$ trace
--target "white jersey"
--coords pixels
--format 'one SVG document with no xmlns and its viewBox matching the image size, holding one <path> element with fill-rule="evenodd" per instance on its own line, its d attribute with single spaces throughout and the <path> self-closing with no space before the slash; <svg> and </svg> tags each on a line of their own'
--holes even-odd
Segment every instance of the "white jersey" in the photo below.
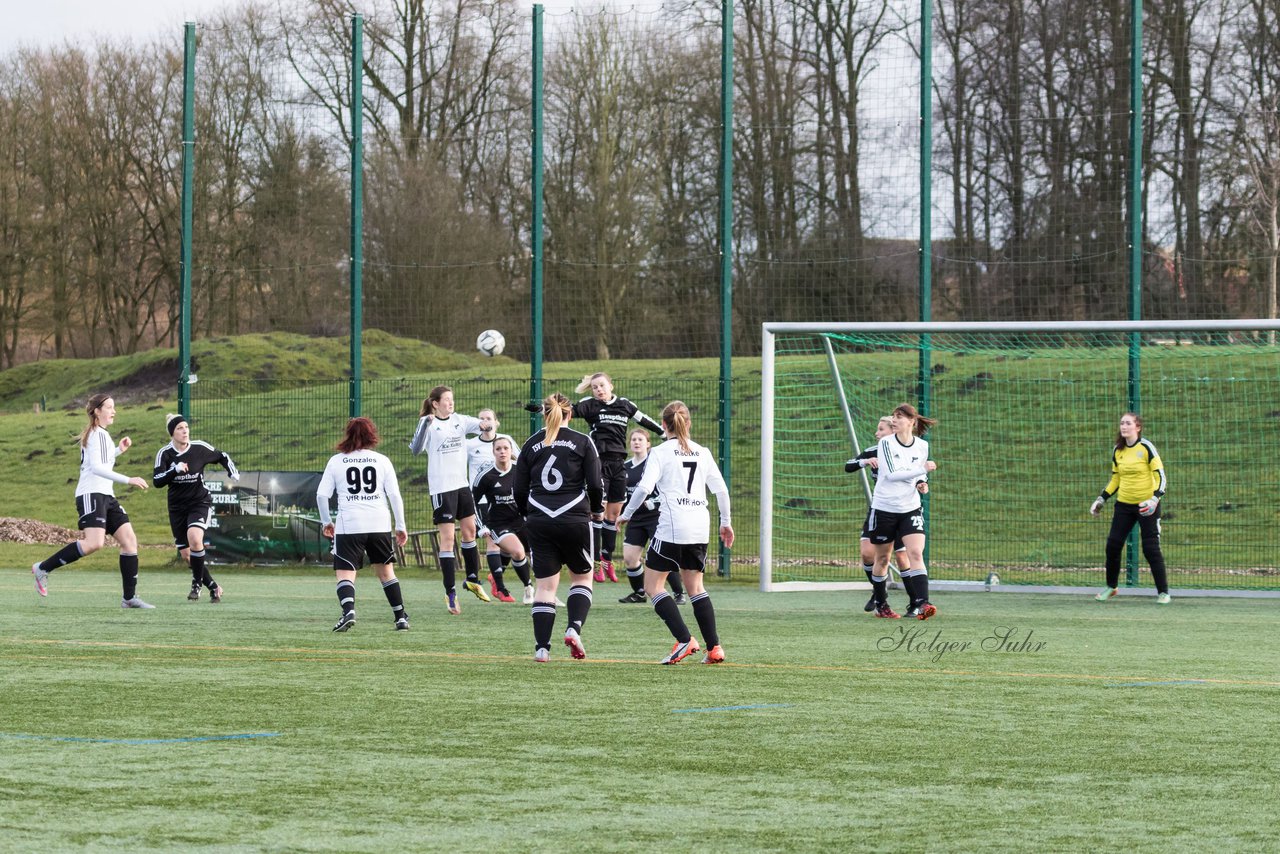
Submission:
<svg viewBox="0 0 1280 854">
<path fill-rule="evenodd" d="M 727 487 L 710 449 L 690 441 L 690 451 L 684 451 L 676 439 L 669 439 L 649 453 L 643 475 L 621 515 L 630 519 L 656 487 L 661 492 L 662 500 L 659 519 L 654 535 L 655 539 L 678 544 L 707 544 L 710 540 L 710 522 L 707 489 L 716 495 L 720 516 L 720 526 L 730 525 L 730 505 Z"/>
<path fill-rule="evenodd" d="M 899 513 L 908 513 L 921 507 L 920 495 L 915 486 L 917 481 L 928 478 L 925 465 L 929 458 L 929 443 L 921 437 L 914 437 L 909 445 L 902 444 L 896 434 L 890 434 L 879 441 L 877 447 L 878 467 L 876 473 L 875 487 L 871 507 L 876 510 Z"/>
<path fill-rule="evenodd" d="M 487 440 L 480 436 L 476 436 L 468 439 L 466 444 L 467 454 L 469 483 L 474 488 L 482 475 L 495 466 L 493 451 L 493 443 L 499 438 L 507 439 L 510 443 L 513 461 L 518 458 L 519 446 L 509 434 L 496 433 L 493 438 Z"/>
<path fill-rule="evenodd" d="M 373 450 L 359 450 L 349 453 L 337 453 L 328 461 L 317 490 L 317 505 L 322 524 L 330 524 L 329 498 L 336 492 L 338 497 L 335 534 L 384 533 L 393 530 L 392 519 L 394 515 L 394 530 L 406 530 L 403 504 L 394 467 L 386 456 Z"/>
<path fill-rule="evenodd" d="M 424 415 L 419 422 L 410 445 L 411 452 L 416 455 L 426 452 L 428 456 L 427 470 L 429 491 L 432 496 L 468 487 L 468 462 L 466 436 L 480 433 L 480 420 L 474 417 L 455 413 L 443 420 Z"/>
<path fill-rule="evenodd" d="M 96 425 L 91 431 L 85 444 L 81 450 L 80 476 L 75 493 L 76 497 L 89 494 L 101 494 L 114 495 L 113 483 L 129 483 L 129 477 L 113 470 L 115 460 L 120 453 L 118 448 L 113 442 L 107 430 Z"/>
</svg>

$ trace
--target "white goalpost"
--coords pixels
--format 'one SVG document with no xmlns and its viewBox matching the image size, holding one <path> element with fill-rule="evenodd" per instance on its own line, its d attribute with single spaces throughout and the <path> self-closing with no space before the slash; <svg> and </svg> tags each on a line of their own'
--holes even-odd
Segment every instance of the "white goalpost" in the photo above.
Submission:
<svg viewBox="0 0 1280 854">
<path fill-rule="evenodd" d="M 1091 519 L 1086 508 L 1107 480 L 1116 423 L 1123 412 L 1138 406 L 1170 474 L 1170 499 L 1163 503 L 1162 542 L 1174 589 L 1214 595 L 1279 595 L 1280 534 L 1268 514 L 1280 485 L 1280 467 L 1249 471 L 1274 454 L 1275 425 L 1280 425 L 1280 351 L 1273 342 L 1280 320 L 1213 321 L 764 323 L 762 327 L 760 487 L 760 590 L 868 590 L 857 554 L 859 533 L 872 492 L 865 475 L 845 475 L 842 464 L 871 443 L 878 418 L 907 401 L 940 420 L 929 440 L 939 469 L 926 503 L 930 584 L 983 589 L 993 573 L 1004 581 L 999 589 L 1074 591 L 1098 586 L 1108 521 Z M 1207 435 L 1232 416 L 1256 426 L 1223 464 L 1240 466 L 1241 477 L 1225 484 L 1202 454 Z M 1122 586 L 1151 589 L 1134 539 L 1122 567 Z"/>
</svg>

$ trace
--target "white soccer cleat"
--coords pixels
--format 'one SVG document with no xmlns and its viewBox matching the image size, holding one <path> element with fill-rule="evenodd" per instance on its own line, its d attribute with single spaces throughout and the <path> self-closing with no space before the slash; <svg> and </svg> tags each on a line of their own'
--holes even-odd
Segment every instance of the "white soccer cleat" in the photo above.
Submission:
<svg viewBox="0 0 1280 854">
<path fill-rule="evenodd" d="M 522 600 L 522 605 L 532 605 L 534 601 L 534 595 L 535 589 L 533 585 L 527 585 L 524 589 Z"/>
<path fill-rule="evenodd" d="M 545 663 L 549 662 L 549 650 L 545 648 L 540 648 L 535 651 L 534 661 L 538 663 Z"/>
<path fill-rule="evenodd" d="M 47 579 L 50 573 L 40 568 L 40 562 L 36 562 L 32 566 L 35 588 L 40 596 L 44 597 L 47 596 Z"/>
<path fill-rule="evenodd" d="M 121 604 L 121 609 L 153 609 L 156 607 L 136 597 L 128 599 L 122 599 Z"/>
<path fill-rule="evenodd" d="M 566 632 L 564 638 L 565 645 L 570 649 L 571 654 L 574 659 L 585 659 L 586 655 L 585 648 L 578 632 L 574 628 L 569 628 Z"/>
</svg>

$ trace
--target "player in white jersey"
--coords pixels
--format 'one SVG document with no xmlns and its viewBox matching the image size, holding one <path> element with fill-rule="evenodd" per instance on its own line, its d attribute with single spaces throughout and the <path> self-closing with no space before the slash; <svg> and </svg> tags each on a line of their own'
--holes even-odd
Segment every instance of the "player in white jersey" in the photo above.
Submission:
<svg viewBox="0 0 1280 854">
<path fill-rule="evenodd" d="M 875 576 L 886 577 L 888 561 L 896 540 L 900 538 L 905 546 L 910 568 L 901 572 L 902 583 L 909 596 L 909 606 L 905 617 L 925 620 L 935 615 L 938 609 L 929 602 L 927 569 L 924 562 L 925 529 L 923 512 L 917 482 L 936 469 L 936 463 L 929 459 L 929 443 L 921 437 L 937 422 L 918 413 L 911 404 L 905 403 L 893 409 L 891 426 L 894 432 L 878 441 L 876 462 L 877 475 L 870 516 L 866 524 L 870 541 L 876 549 Z"/>
<path fill-rule="evenodd" d="M 486 408 L 476 413 L 480 424 L 480 434 L 467 439 L 468 475 L 478 518 L 477 541 L 484 549 L 486 561 L 489 570 L 488 579 L 491 596 L 499 601 L 515 601 L 506 590 L 503 582 L 504 562 L 504 553 L 491 535 L 487 518 L 490 504 L 475 491 L 481 477 L 495 466 L 494 446 L 497 438 L 506 438 L 514 452 L 516 446 L 513 436 L 496 432 L 500 424 L 494 410 Z"/>
<path fill-rule="evenodd" d="M 674 600 L 666 592 L 663 586 L 669 572 L 680 571 L 707 649 L 703 664 L 723 663 L 725 655 L 719 641 L 713 606 L 702 579 L 710 531 L 707 489 L 716 495 L 720 515 L 719 538 L 730 549 L 734 539 L 727 486 L 710 450 L 690 440 L 690 412 L 684 403 L 676 400 L 665 407 L 662 414 L 663 431 L 668 440 L 649 454 L 644 474 L 619 519 L 628 523 L 655 487 L 662 495 L 659 523 L 646 556 L 645 592 L 676 640 L 671 652 L 661 663 L 675 664 L 701 648 L 685 623 Z"/>
<path fill-rule="evenodd" d="M 867 612 L 874 612 L 878 618 L 900 619 L 901 615 L 897 614 L 887 602 L 888 575 L 880 576 L 875 574 L 875 547 L 871 544 L 869 524 L 872 519 L 872 509 L 868 506 L 860 538 L 860 555 L 864 571 L 872 588 L 872 593 L 863 610 Z M 893 433 L 892 416 L 884 416 L 879 419 L 875 435 L 877 442 L 852 459 L 845 463 L 845 471 L 849 473 L 859 472 L 863 467 L 870 467 L 873 485 L 877 475 L 879 441 Z M 893 559 L 900 574 L 911 569 L 903 540 L 899 536 L 894 542 Z M 921 478 L 914 485 L 920 494 L 928 494 L 928 478 Z"/>
<path fill-rule="evenodd" d="M 408 615 L 404 608 L 399 583 L 394 571 L 395 544 L 403 546 L 407 540 L 404 510 L 394 466 L 386 456 L 374 450 L 379 441 L 376 426 L 369 418 L 359 417 L 349 420 L 343 440 L 326 465 L 317 492 L 317 503 L 324 536 L 333 539 L 334 568 L 337 581 L 337 594 L 342 611 L 341 619 L 333 628 L 333 632 L 346 632 L 356 623 L 355 578 L 367 555 L 393 611 L 393 624 L 396 631 L 409 630 Z M 329 498 L 337 492 L 337 519 L 331 522 Z"/>
<path fill-rule="evenodd" d="M 48 573 L 103 548 L 107 534 L 113 535 L 120 549 L 119 565 L 122 582 L 122 608 L 150 609 L 154 607 L 136 596 L 138 569 L 138 540 L 127 515 L 114 496 L 114 483 L 122 483 L 144 490 L 148 488 L 148 482 L 140 477 L 131 477 L 114 471 L 115 460 L 132 446 L 132 440 L 126 436 L 115 446 L 107 429 L 115 421 L 116 411 L 113 399 L 108 395 L 99 393 L 91 397 L 86 406 L 88 423 L 80 435 L 81 458 L 80 475 L 75 494 L 79 519 L 78 528 L 84 532 L 84 539 L 69 543 L 48 559 L 33 564 L 32 571 L 38 593 L 46 597 Z"/>
<path fill-rule="evenodd" d="M 468 478 L 467 436 L 482 432 L 479 418 L 456 413 L 453 391 L 449 386 L 436 386 L 422 403 L 419 421 L 410 445 L 412 454 L 428 453 L 428 484 L 433 510 L 432 519 L 438 530 L 441 567 L 449 614 L 459 614 L 461 609 L 456 590 L 455 532 L 462 552 L 466 577 L 465 587 L 483 601 L 491 601 L 479 581 L 479 559 L 475 540 L 477 535 L 476 512 Z"/>
</svg>

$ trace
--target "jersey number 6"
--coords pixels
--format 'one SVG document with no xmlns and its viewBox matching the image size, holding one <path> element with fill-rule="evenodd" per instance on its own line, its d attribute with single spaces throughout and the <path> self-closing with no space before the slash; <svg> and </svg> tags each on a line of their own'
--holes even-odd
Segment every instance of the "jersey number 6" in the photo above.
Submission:
<svg viewBox="0 0 1280 854">
<path fill-rule="evenodd" d="M 563 484 L 564 479 L 562 474 L 555 468 L 556 458 L 553 453 L 548 459 L 542 471 L 541 478 L 543 487 L 549 492 L 556 492 Z"/>
</svg>

